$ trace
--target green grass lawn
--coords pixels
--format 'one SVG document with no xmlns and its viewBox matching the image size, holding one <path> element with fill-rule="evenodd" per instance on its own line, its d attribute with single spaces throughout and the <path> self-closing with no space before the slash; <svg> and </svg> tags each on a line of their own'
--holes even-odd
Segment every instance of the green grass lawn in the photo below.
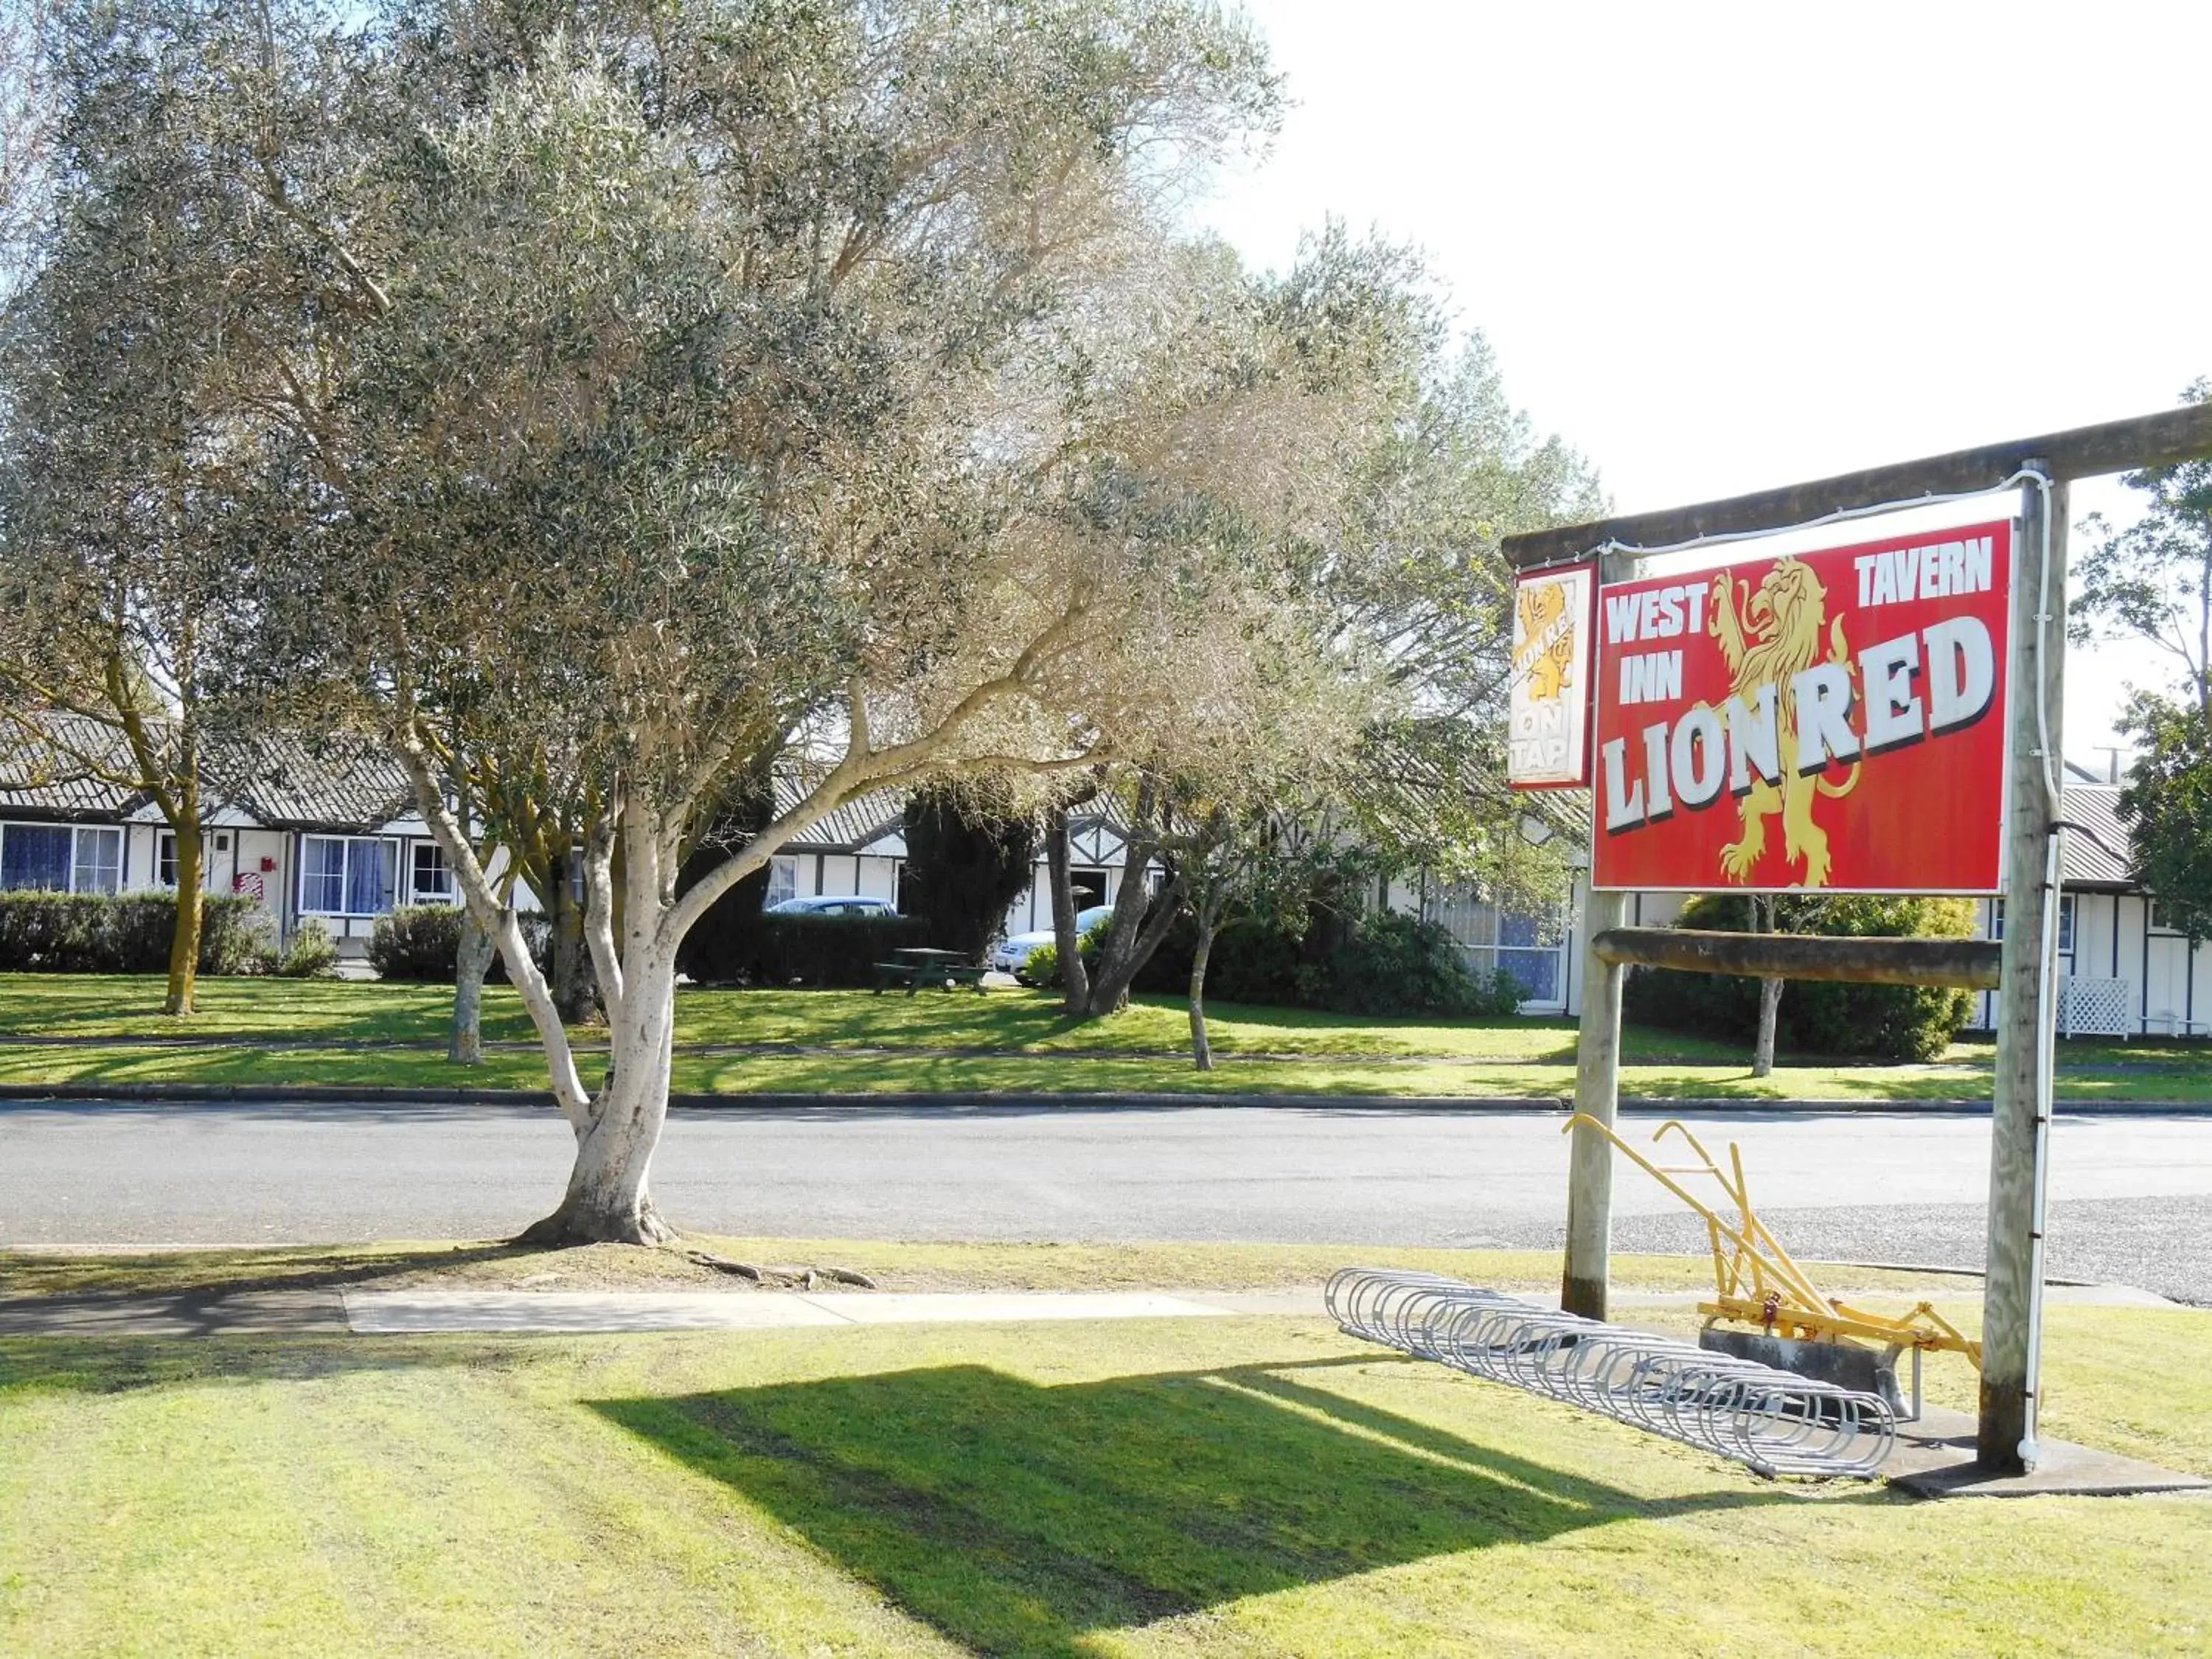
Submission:
<svg viewBox="0 0 2212 1659">
<path fill-rule="evenodd" d="M 523 1340 L 360 1338 L 15 1339 L 0 1341 L 0 1650 L 13 1655 L 607 1654 L 1178 1656 L 1640 1653 L 2197 1654 L 2212 1643 L 2211 1504 L 2187 1498 L 1916 1503 L 1872 1487 L 1778 1486 L 1667 1441 L 1352 1341 L 1316 1319 L 1247 1318 Z M 2212 1389 L 2201 1362 L 2207 1315 L 2059 1307 L 2049 1322 L 2050 1431 L 2212 1473 Z"/>
<path fill-rule="evenodd" d="M 1047 994 L 1027 991 L 873 996 L 866 993 L 698 990 L 679 997 L 676 1087 L 698 1092 L 1298 1092 L 1480 1097 L 1566 1095 L 1573 1090 L 1574 1029 L 1558 1019 L 1391 1020 L 1221 1004 L 1209 1022 L 1220 1067 L 1200 1075 L 1180 1054 L 1188 1034 L 1183 1008 L 1170 999 L 1146 998 L 1113 1018 L 1072 1025 Z M 532 1048 L 494 1048 L 483 1067 L 462 1074 L 441 1057 L 451 991 L 430 985 L 238 980 L 203 981 L 201 1014 L 181 1023 L 156 1013 L 161 981 L 153 978 L 0 975 L 0 1083 L 171 1082 L 270 1085 L 543 1087 L 543 1070 Z M 1990 1089 L 1990 1044 L 1963 1042 L 1928 1066 L 1871 1066 L 1788 1060 L 1766 1080 L 1750 1079 L 1745 1056 L 1720 1043 L 1632 1026 L 1624 1035 L 1624 1091 L 1642 1096 L 1880 1100 L 1982 1098 Z M 2212 1045 L 2143 1040 L 2061 1044 L 2060 1094 L 2076 1100 L 2212 1100 Z M 494 986 L 485 997 L 487 1040 L 527 1045 L 531 1029 L 513 990 Z M 161 1046 L 47 1047 L 36 1038 L 161 1039 Z"/>
</svg>

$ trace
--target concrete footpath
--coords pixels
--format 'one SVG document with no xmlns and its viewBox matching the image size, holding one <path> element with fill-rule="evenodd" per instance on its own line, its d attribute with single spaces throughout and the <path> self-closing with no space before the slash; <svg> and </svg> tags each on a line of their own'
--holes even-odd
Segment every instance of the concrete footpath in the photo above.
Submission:
<svg viewBox="0 0 2212 1659">
<path fill-rule="evenodd" d="M 562 1291 L 529 1290 L 367 1290 L 340 1286 L 207 1296 L 88 1295 L 0 1297 L 0 1336 L 177 1336 L 291 1333 L 349 1333 L 359 1334 L 637 1334 L 686 1330 L 737 1330 L 868 1325 L 1264 1316 L 1327 1316 L 1319 1286 L 1261 1291 L 1006 1291 L 938 1292 L 727 1291 Z M 2127 1285 L 2050 1285 L 2050 1304 L 2171 1309 L 2181 1305 Z M 1711 1294 L 1700 1291 L 1615 1294 L 1622 1310 L 1690 1307 Z M 1925 1291 L 1929 1298 L 1956 1293 L 1956 1285 Z"/>
<path fill-rule="evenodd" d="M 1519 1097 L 1413 1096 L 1283 1091 L 763 1091 L 750 1093 L 672 1092 L 669 1103 L 675 1110 L 781 1113 L 830 1110 L 957 1111 L 1203 1108 L 1484 1114 L 1571 1113 L 1572 1098 L 1548 1094 Z M 541 1091 L 475 1088 L 89 1083 L 0 1085 L 0 1102 L 191 1103 L 495 1106 L 556 1109 L 551 1094 Z M 1620 1102 L 1624 1114 L 1666 1115 L 1745 1113 L 1892 1115 L 1949 1114 L 1988 1115 L 1990 1099 L 1845 1099 L 1626 1096 Z M 2061 1115 L 2132 1117 L 2212 1116 L 2212 1101 L 2112 1101 L 2060 1099 L 2054 1109 Z"/>
</svg>

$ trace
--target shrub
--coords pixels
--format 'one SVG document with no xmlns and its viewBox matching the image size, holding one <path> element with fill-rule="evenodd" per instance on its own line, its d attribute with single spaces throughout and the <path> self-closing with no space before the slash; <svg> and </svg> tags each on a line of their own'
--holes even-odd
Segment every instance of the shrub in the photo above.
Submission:
<svg viewBox="0 0 2212 1659">
<path fill-rule="evenodd" d="M 299 979 L 336 978 L 339 953 L 323 921 L 310 916 L 301 921 L 276 969 L 283 977 Z"/>
<path fill-rule="evenodd" d="M 1457 945 L 1440 925 L 1393 913 L 1342 916 L 1315 910 L 1305 933 L 1256 917 L 1233 918 L 1218 931 L 1210 955 L 1205 990 L 1208 999 L 1266 1006 L 1306 1006 L 1352 1013 L 1465 1018 L 1515 1012 L 1525 993 L 1504 971 L 1478 974 L 1468 969 Z M 1138 988 L 1170 995 L 1187 993 L 1195 934 L 1186 916 L 1139 977 Z"/>
<path fill-rule="evenodd" d="M 1326 976 L 1316 988 L 1316 1006 L 1339 1012 L 1381 1015 L 1429 1014 L 1460 1018 L 1511 1013 L 1523 996 L 1518 983 L 1502 972 L 1478 975 L 1468 969 L 1455 941 L 1441 924 L 1388 912 L 1364 916 L 1326 960 Z"/>
<path fill-rule="evenodd" d="M 1030 984 L 1048 988 L 1056 988 L 1063 985 L 1056 941 L 1048 942 L 1031 953 L 1022 975 Z M 1098 952 L 1113 919 L 1109 915 L 1085 931 L 1079 940 L 1079 952 L 1087 966 Z"/>
<path fill-rule="evenodd" d="M 1033 818 L 994 810 L 983 797 L 958 787 L 940 786 L 916 790 L 905 805 L 903 822 L 907 855 L 899 902 L 903 913 L 925 920 L 936 945 L 980 959 L 1016 897 L 1029 889 L 1034 878 L 1037 829 Z"/>
<path fill-rule="evenodd" d="M 380 979 L 451 982 L 455 979 L 463 911 L 458 904 L 402 908 L 377 919 L 366 954 Z"/>
<path fill-rule="evenodd" d="M 171 894 L 73 895 L 39 891 L 0 892 L 0 970 L 72 973 L 166 973 L 175 927 L 175 899 Z M 260 940 L 260 908 L 253 900 L 228 895 L 204 897 L 198 971 L 210 975 L 252 972 Z"/>
<path fill-rule="evenodd" d="M 1913 1061 L 1934 1059 L 1951 1043 L 1972 1012 L 1972 996 L 1965 990 L 1790 981 L 1778 1010 L 1777 1048 L 1808 1054 Z M 1631 973 L 1625 991 L 1625 1013 L 1638 1022 L 1750 1044 L 1757 1033 L 1758 981 L 1753 978 L 1640 969 Z M 1832 936 L 1966 938 L 1972 933 L 1974 910 L 1970 901 L 1881 896 L 1785 897 L 1778 900 L 1778 925 L 1786 931 Z M 1678 926 L 1729 932 L 1748 931 L 1751 902 L 1740 895 L 1719 895 L 1695 898 L 1683 908 Z"/>
<path fill-rule="evenodd" d="M 368 959 L 382 979 L 450 983 L 455 982 L 463 911 L 459 904 L 403 908 L 377 919 L 368 949 Z M 550 974 L 551 920 L 539 912 L 522 911 L 519 916 L 526 943 L 542 973 Z M 489 982 L 505 982 L 508 977 L 503 957 L 495 955 L 486 977 Z"/>
</svg>

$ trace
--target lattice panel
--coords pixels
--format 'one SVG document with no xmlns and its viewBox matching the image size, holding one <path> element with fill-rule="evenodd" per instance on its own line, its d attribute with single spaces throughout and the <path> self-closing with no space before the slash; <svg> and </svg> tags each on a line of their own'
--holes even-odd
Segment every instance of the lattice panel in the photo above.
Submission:
<svg viewBox="0 0 2212 1659">
<path fill-rule="evenodd" d="M 2133 987 L 2124 979 L 2069 976 L 2062 980 L 2058 1028 L 2065 1035 L 2099 1035 L 2124 1036 L 2132 1033 Z"/>
</svg>

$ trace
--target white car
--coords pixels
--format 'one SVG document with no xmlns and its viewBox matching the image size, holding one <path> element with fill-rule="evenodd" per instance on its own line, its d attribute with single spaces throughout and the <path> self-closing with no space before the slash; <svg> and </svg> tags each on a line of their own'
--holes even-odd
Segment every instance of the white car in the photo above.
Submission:
<svg viewBox="0 0 2212 1659">
<path fill-rule="evenodd" d="M 1012 975 L 1019 981 L 1028 984 L 1027 968 L 1030 958 L 1040 947 L 1055 944 L 1055 933 L 1050 929 L 1026 932 L 1008 937 L 992 950 L 988 964 L 992 969 Z M 1085 908 L 1076 916 L 1076 931 L 1079 938 L 1114 913 L 1112 905 L 1101 905 Z"/>
</svg>

